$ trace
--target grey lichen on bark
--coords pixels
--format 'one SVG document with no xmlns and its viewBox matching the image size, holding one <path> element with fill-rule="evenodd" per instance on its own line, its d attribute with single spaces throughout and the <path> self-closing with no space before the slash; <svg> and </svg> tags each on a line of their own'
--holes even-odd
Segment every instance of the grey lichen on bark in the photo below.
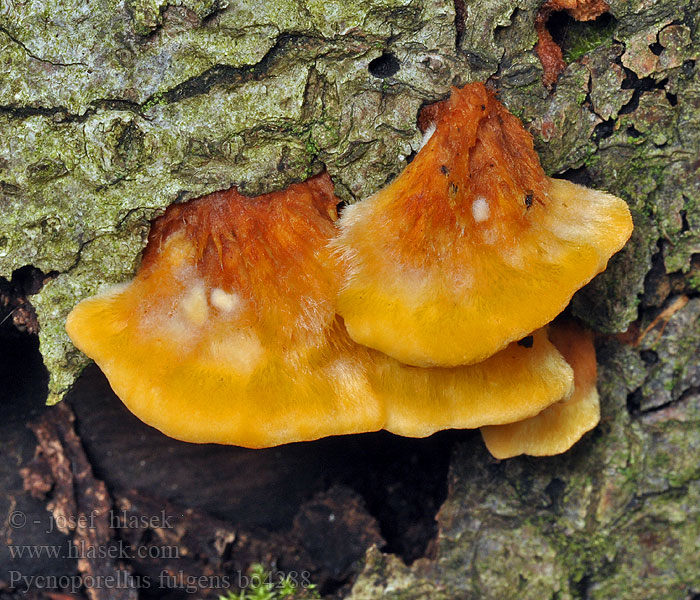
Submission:
<svg viewBox="0 0 700 600">
<path fill-rule="evenodd" d="M 486 79 L 533 134 L 545 169 L 614 193 L 628 201 L 637 227 L 630 243 L 593 282 L 574 297 L 572 312 L 601 334 L 598 340 L 603 423 L 567 455 L 550 459 L 490 460 L 477 437 L 460 446 L 453 457 L 448 498 L 439 514 L 435 556 L 405 566 L 399 558 L 372 550 L 350 596 L 354 598 L 685 598 L 700 592 L 700 466 L 700 366 L 700 159 L 699 0 L 611 0 L 608 20 L 584 25 L 578 38 L 567 40 L 569 63 L 551 91 L 543 86 L 534 22 L 541 0 L 413 0 L 224 2 L 215 0 L 37 1 L 0 2 L 0 63 L 11 76 L 0 79 L 0 276 L 30 264 L 54 276 L 32 300 L 39 315 L 41 348 L 50 376 L 50 401 L 61 399 L 88 360 L 70 345 L 62 326 L 72 305 L 105 285 L 128 280 L 137 266 L 152 220 L 170 204 L 236 185 L 248 195 L 279 188 L 327 168 L 342 199 L 354 201 L 371 194 L 402 169 L 421 141 L 415 118 L 421 105 L 447 96 L 450 85 Z"/>
</svg>

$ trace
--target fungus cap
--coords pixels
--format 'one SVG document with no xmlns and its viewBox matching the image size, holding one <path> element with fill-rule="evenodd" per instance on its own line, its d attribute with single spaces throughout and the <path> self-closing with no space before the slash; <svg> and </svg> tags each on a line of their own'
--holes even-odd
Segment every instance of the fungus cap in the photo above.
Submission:
<svg viewBox="0 0 700 600">
<path fill-rule="evenodd" d="M 389 185 L 370 198 L 346 208 L 339 221 L 341 232 L 332 245 L 343 264 L 345 276 L 338 298 L 338 308 L 352 339 L 415 366 L 450 366 L 480 362 L 516 340 L 545 325 L 564 309 L 574 293 L 605 268 L 610 256 L 622 248 L 632 232 L 632 220 L 624 200 L 565 181 L 547 178 L 540 165 L 530 135 L 483 84 L 475 83 L 453 91 L 449 100 L 438 105 L 436 131 L 404 171 Z"/>
<path fill-rule="evenodd" d="M 386 421 L 384 428 L 393 433 L 411 437 L 425 437 L 443 429 L 475 428 L 490 424 L 510 423 L 530 417 L 573 392 L 573 370 L 550 342 L 543 328 L 532 335 L 531 343 L 523 344 L 515 343 L 479 364 L 446 368 L 437 367 L 425 368 L 408 366 L 377 352 L 378 372 L 372 384 L 386 406 Z"/>
<path fill-rule="evenodd" d="M 549 329 L 549 336 L 552 342 L 572 367 L 574 372 L 574 390 L 570 397 L 553 404 L 535 416 L 518 422 L 502 425 L 481 427 L 481 433 L 487 448 L 494 457 L 502 459 L 524 454 L 535 456 L 549 456 L 559 454 L 568 450 L 587 432 L 594 428 L 600 420 L 600 407 L 596 384 L 597 372 L 595 351 L 592 332 L 582 329 L 574 321 L 553 324 Z"/>
<path fill-rule="evenodd" d="M 327 241 L 333 234 L 336 199 L 329 176 L 323 175 L 281 191 L 250 199 L 230 190 L 171 207 L 154 223 L 140 269 L 132 281 L 80 302 L 68 317 L 66 328 L 75 345 L 99 364 L 118 396 L 141 419 L 173 437 L 186 441 L 227 443 L 251 447 L 262 447 L 338 434 L 381 429 L 385 419 L 382 407 L 371 389 L 365 372 L 370 364 L 368 350 L 352 343 L 335 313 L 334 300 L 338 285 L 336 272 L 329 268 Z"/>
</svg>

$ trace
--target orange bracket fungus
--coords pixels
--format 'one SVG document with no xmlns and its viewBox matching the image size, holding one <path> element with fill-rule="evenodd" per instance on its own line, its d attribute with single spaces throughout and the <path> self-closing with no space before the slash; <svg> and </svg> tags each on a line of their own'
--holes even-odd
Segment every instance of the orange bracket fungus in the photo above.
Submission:
<svg viewBox="0 0 700 600">
<path fill-rule="evenodd" d="M 476 428 L 483 425 L 509 423 L 526 419 L 561 399 L 570 395 L 573 390 L 573 370 L 548 339 L 544 329 L 533 333 L 531 345 L 514 343 L 481 363 L 451 368 L 424 368 L 405 365 L 378 352 L 374 353 L 379 370 L 373 386 L 386 405 L 386 423 L 383 427 L 392 433 L 412 437 L 424 437 L 443 429 L 456 428 Z"/>
<path fill-rule="evenodd" d="M 502 459 L 524 454 L 536 456 L 549 456 L 565 452 L 587 432 L 595 427 L 600 419 L 599 399 L 596 387 L 597 372 L 595 351 L 592 333 L 571 322 L 557 323 L 549 327 L 549 336 L 552 342 L 572 367 L 574 372 L 574 390 L 571 396 L 550 406 L 534 417 L 510 424 L 482 427 L 481 432 L 486 446 L 494 457 Z"/>
<path fill-rule="evenodd" d="M 66 328 L 74 344 L 99 364 L 117 394 L 138 417 L 171 436 L 185 441 L 226 443 L 254 447 L 262 447 L 338 434 L 381 429 L 385 419 L 383 409 L 369 386 L 366 370 L 371 363 L 367 350 L 351 342 L 334 311 L 337 276 L 328 266 L 326 242 L 333 235 L 336 198 L 330 178 L 325 174 L 285 190 L 249 199 L 232 190 L 217 193 L 180 205 L 173 205 L 154 223 L 142 263 L 134 280 L 81 302 L 69 316 Z"/>
<path fill-rule="evenodd" d="M 599 420 L 595 380 L 595 354 L 588 334 L 562 326 L 542 328 L 565 308 L 573 293 L 601 271 L 631 235 L 632 225 L 628 206 L 616 197 L 545 176 L 534 151 L 531 137 L 482 84 L 470 84 L 433 108 L 434 128 L 414 160 L 393 183 L 369 199 L 347 208 L 338 221 L 332 182 L 326 173 L 278 192 L 248 199 L 233 189 L 169 207 L 153 224 L 140 269 L 133 280 L 78 303 L 65 324 L 72 341 L 101 367 L 117 394 L 140 419 L 181 440 L 263 447 L 333 435 L 385 429 L 405 436 L 424 437 L 444 428 L 481 428 L 488 447 L 496 457 L 563 452 Z"/>
<path fill-rule="evenodd" d="M 336 202 L 327 174 L 275 193 L 248 199 L 233 191 L 218 193 L 170 208 L 154 223 L 141 266 L 134 280 L 79 303 L 69 317 L 66 328 L 76 345 L 99 364 L 117 394 L 137 416 L 171 436 L 188 441 L 228 443 L 256 448 L 332 435 L 386 429 L 406 436 L 425 436 L 445 428 L 472 428 L 530 418 L 573 390 L 573 371 L 542 331 L 535 333 L 531 344 L 513 344 L 479 365 L 424 369 L 403 365 L 394 359 L 351 341 L 334 309 L 341 275 L 328 244 L 335 234 Z"/>
<path fill-rule="evenodd" d="M 332 244 L 343 265 L 345 276 L 338 298 L 338 309 L 350 335 L 356 342 L 379 350 L 407 364 L 424 367 L 475 364 L 548 323 L 563 310 L 575 292 L 605 268 L 609 258 L 623 247 L 632 232 L 632 220 L 626 203 L 619 198 L 566 181 L 548 178 L 541 167 L 530 135 L 482 83 L 474 83 L 453 91 L 450 99 L 438 106 L 435 131 L 416 157 L 393 182 L 373 196 L 346 209 L 339 221 L 340 233 Z"/>
</svg>

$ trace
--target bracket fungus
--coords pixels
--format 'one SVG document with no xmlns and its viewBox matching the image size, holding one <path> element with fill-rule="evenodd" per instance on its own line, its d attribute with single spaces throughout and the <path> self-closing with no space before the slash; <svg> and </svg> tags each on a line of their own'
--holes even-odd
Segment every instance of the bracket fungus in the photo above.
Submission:
<svg viewBox="0 0 700 600">
<path fill-rule="evenodd" d="M 153 225 L 139 271 L 130 283 L 112 288 L 75 306 L 65 326 L 74 344 L 98 363 L 118 396 L 139 418 L 173 437 L 186 441 L 227 443 L 251 447 L 263 447 L 332 435 L 381 429 L 385 419 L 383 408 L 369 386 L 366 370 L 371 363 L 367 350 L 351 342 L 334 310 L 337 274 L 328 267 L 327 239 L 333 234 L 336 199 L 329 176 L 323 175 L 284 190 L 250 199 L 233 190 L 212 194 L 182 205 L 172 205 Z"/>
<path fill-rule="evenodd" d="M 551 321 L 568 303 L 574 293 L 605 268 L 610 257 L 624 246 L 632 231 L 631 215 L 625 202 L 609 194 L 545 176 L 533 147 L 532 137 L 483 84 L 475 83 L 453 90 L 450 98 L 436 107 L 436 130 L 414 159 L 393 182 L 368 199 L 346 208 L 339 221 L 341 231 L 332 245 L 344 265 L 345 277 L 338 298 L 338 309 L 353 340 L 381 351 L 404 363 L 417 366 L 451 366 L 478 363 Z"/>
<path fill-rule="evenodd" d="M 131 283 L 116 286 L 78 304 L 68 318 L 67 331 L 77 347 L 93 358 L 106 374 L 115 392 L 138 417 L 173 437 L 187 441 L 227 443 L 251 447 L 263 447 L 333 435 L 382 429 L 419 438 L 445 428 L 472 428 L 530 418 L 573 390 L 573 371 L 542 331 L 534 333 L 532 345 L 514 344 L 480 364 L 447 368 L 415 368 L 351 340 L 334 308 L 342 274 L 328 244 L 335 234 L 336 202 L 330 177 L 322 175 L 283 191 L 247 199 L 232 189 L 170 207 L 153 225 L 139 271 Z"/>
<path fill-rule="evenodd" d="M 482 84 L 470 84 L 433 108 L 435 130 L 413 161 L 394 182 L 369 199 L 347 208 L 338 221 L 333 184 L 326 173 L 276 192 L 249 199 L 233 189 L 170 207 L 153 225 L 139 271 L 131 282 L 114 287 L 76 305 L 65 324 L 72 341 L 101 367 L 118 396 L 141 419 L 173 437 L 191 442 L 213 442 L 259 447 L 381 429 L 419 438 L 445 428 L 481 428 L 488 447 L 498 457 L 563 452 L 599 420 L 595 380 L 595 356 L 589 336 L 557 325 L 548 333 L 543 327 L 565 308 L 573 293 L 596 275 L 629 238 L 633 224 L 625 202 L 613 196 L 545 176 L 534 151 L 531 137 Z"/>
<path fill-rule="evenodd" d="M 570 396 L 550 406 L 534 417 L 510 424 L 481 427 L 481 433 L 487 448 L 494 457 L 502 459 L 524 454 L 535 456 L 549 456 L 562 453 L 568 450 L 587 432 L 594 428 L 600 420 L 600 409 L 598 393 L 596 387 L 597 370 L 596 357 L 592 332 L 583 329 L 574 322 L 570 321 L 562 323 L 557 322 L 549 327 L 549 337 L 554 345 L 572 367 L 574 372 L 574 391 Z"/>
<path fill-rule="evenodd" d="M 436 367 L 424 368 L 405 365 L 376 351 L 375 358 L 379 371 L 373 385 L 386 407 L 386 421 L 384 428 L 393 433 L 410 437 L 425 437 L 444 429 L 476 428 L 484 425 L 510 423 L 527 419 L 573 392 L 573 370 L 549 340 L 543 328 L 532 335 L 533 343 L 526 346 L 514 343 L 488 359 L 477 364 L 448 368 Z"/>
</svg>

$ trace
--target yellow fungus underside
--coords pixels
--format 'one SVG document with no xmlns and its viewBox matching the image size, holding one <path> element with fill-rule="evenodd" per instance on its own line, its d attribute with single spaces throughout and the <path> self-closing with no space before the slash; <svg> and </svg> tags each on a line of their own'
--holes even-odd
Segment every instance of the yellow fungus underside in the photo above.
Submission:
<svg viewBox="0 0 700 600">
<path fill-rule="evenodd" d="M 568 397 L 573 392 L 573 371 L 561 355 L 548 340 L 544 329 L 533 334 L 533 345 L 528 348 L 515 343 L 481 363 L 467 366 L 447 368 L 423 368 L 404 365 L 393 359 L 376 353 L 379 367 L 379 379 L 373 382 L 379 396 L 386 404 L 386 422 L 383 427 L 392 433 L 412 437 L 426 437 L 437 431 L 452 428 L 474 428 L 489 424 L 509 423 L 531 417 L 558 400 Z"/>
<path fill-rule="evenodd" d="M 590 333 L 570 324 L 563 326 L 553 326 L 550 334 L 554 343 L 574 369 L 575 384 L 573 394 L 568 398 L 550 406 L 531 418 L 505 425 L 487 426 L 481 428 L 482 437 L 490 453 L 496 458 L 503 459 L 525 454 L 533 456 L 549 456 L 559 454 L 568 450 L 587 432 L 595 428 L 600 419 L 600 406 L 596 383 L 595 352 Z"/>
<path fill-rule="evenodd" d="M 600 410 L 598 393 L 594 387 L 584 392 L 576 392 L 567 400 L 556 403 L 535 416 L 516 423 L 482 427 L 481 433 L 488 450 L 495 458 L 503 459 L 525 454 L 533 456 L 550 456 L 560 454 L 568 450 L 587 432 L 594 428 L 600 420 Z"/>
</svg>

